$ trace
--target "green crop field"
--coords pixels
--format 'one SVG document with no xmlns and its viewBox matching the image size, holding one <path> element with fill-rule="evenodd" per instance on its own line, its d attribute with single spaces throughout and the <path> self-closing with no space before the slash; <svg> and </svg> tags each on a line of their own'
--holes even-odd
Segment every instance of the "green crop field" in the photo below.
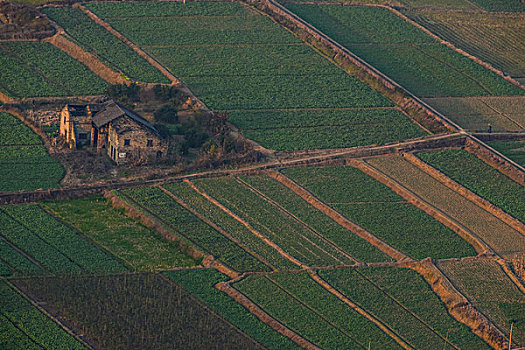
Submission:
<svg viewBox="0 0 525 350">
<path fill-rule="evenodd" d="M 468 0 L 401 0 L 402 4 L 408 7 L 413 8 L 430 8 L 450 10 L 479 10 L 480 8 Z"/>
<path fill-rule="evenodd" d="M 319 275 L 340 291 L 351 300 L 386 323 L 402 337 L 417 349 L 444 349 L 445 339 L 461 349 L 470 349 L 474 350 L 491 348 L 472 333 L 469 328 L 458 322 L 449 315 L 445 307 L 431 289 L 424 279 L 414 271 L 408 269 L 380 267 L 378 268 L 344 269 L 321 271 Z"/>
<path fill-rule="evenodd" d="M 260 306 L 267 312 L 278 320 L 310 341 L 324 349 L 362 349 L 368 346 L 369 339 L 373 339 L 371 348 L 397 349 L 401 347 L 384 333 L 374 324 L 342 302 L 310 278 L 306 273 L 301 274 L 260 276 L 250 276 L 233 285 L 236 288 Z"/>
<path fill-rule="evenodd" d="M 465 96 L 520 95 L 523 91 L 487 69 L 436 41 L 420 30 L 401 19 L 387 9 L 376 7 L 340 6 L 297 4 L 286 4 L 288 8 L 343 45 L 417 96 L 425 97 L 438 96 Z"/>
<path fill-rule="evenodd" d="M 500 12 L 525 12 L 525 5 L 519 0 L 470 0 L 473 2 L 483 8 L 489 11 Z"/>
<path fill-rule="evenodd" d="M 520 96 L 518 97 L 487 97 L 465 98 L 455 98 L 451 97 L 443 98 L 429 98 L 424 100 L 430 105 L 465 129 L 477 132 L 487 132 L 491 126 L 493 132 L 500 131 L 520 131 L 525 130 L 525 111 L 523 107 L 525 104 L 525 97 Z"/>
<path fill-rule="evenodd" d="M 444 150 L 446 151 L 417 153 L 417 156 L 437 169 L 444 173 L 452 179 L 505 211 L 517 219 L 525 223 L 525 188 L 471 154 L 463 150 Z"/>
<path fill-rule="evenodd" d="M 112 67 L 122 71 L 127 76 L 137 81 L 144 82 L 169 83 L 169 80 L 160 73 L 156 68 L 151 65 L 128 46 L 101 26 L 92 21 L 89 17 L 76 8 L 55 8 L 49 7 L 41 11 L 60 26 L 86 50 L 95 54 Z"/>
<path fill-rule="evenodd" d="M 399 156 L 374 157 L 367 160 L 369 164 L 393 179 L 442 212 L 461 225 L 492 248 L 498 254 L 507 258 L 512 258 L 517 252 L 525 251 L 525 241 L 522 234 L 496 217 L 446 186 Z"/>
<path fill-rule="evenodd" d="M 341 226 L 321 212 L 309 204 L 297 195 L 274 179 L 264 176 L 247 176 L 242 179 L 266 195 L 297 217 L 303 222 L 334 243 L 355 259 L 365 262 L 381 262 L 392 260 L 387 255 L 380 251 L 375 247 Z"/>
<path fill-rule="evenodd" d="M 239 3 L 198 4 L 162 3 L 145 3 L 91 3 L 86 6 L 153 56 L 184 82 L 210 109 L 231 112 L 231 122 L 240 127 L 247 137 L 252 138 L 265 147 L 280 150 L 316 148 L 340 148 L 368 144 L 380 144 L 423 136 L 427 133 L 402 114 L 393 110 L 383 111 L 377 107 L 393 107 L 390 101 L 354 77 L 345 73 L 289 32 L 269 19 Z M 273 125 L 272 120 L 278 120 L 280 127 Z M 348 110 L 358 107 L 358 111 Z"/>
<path fill-rule="evenodd" d="M 210 349 L 220 344 L 223 348 L 264 349 L 249 337 L 227 322 L 169 279 L 157 274 L 128 274 L 109 276 L 81 276 L 57 278 L 40 278 L 17 280 L 17 286 L 34 296 L 37 302 L 44 303 L 60 316 L 68 319 L 68 323 L 77 329 L 81 329 L 86 339 L 102 348 L 111 349 L 166 349 L 170 348 L 181 349 Z"/>
<path fill-rule="evenodd" d="M 124 191 L 122 192 L 167 224 L 180 235 L 186 238 L 209 253 L 212 254 L 237 271 L 250 271 L 267 270 L 268 268 L 261 262 L 216 230 L 202 221 L 196 216 L 180 205 L 173 199 L 158 188 L 152 187 L 143 187 Z"/>
<path fill-rule="evenodd" d="M 154 231 L 143 226 L 135 220 L 128 217 L 120 210 L 114 208 L 103 198 L 99 196 L 64 201 L 48 202 L 42 205 L 47 210 L 51 212 L 65 222 L 81 232 L 85 236 L 92 240 L 139 271 L 150 271 L 156 269 L 167 269 L 178 267 L 194 266 L 196 261 L 184 254 L 176 243 L 167 240 Z"/>
<path fill-rule="evenodd" d="M 41 42 L 11 42 L 0 44 L 0 59 L 2 63 L 0 71 L 1 89 L 9 95 L 15 97 L 67 96 L 78 95 L 97 95 L 102 93 L 107 86 L 106 82 L 92 72 L 85 66 L 50 44 Z"/>
<path fill-rule="evenodd" d="M 525 16 L 521 14 L 474 12 L 463 12 L 423 10 L 419 11 L 410 11 L 405 14 L 437 35 L 469 53 L 491 64 L 497 68 L 512 76 L 520 77 L 525 76 L 525 55 L 520 37 L 525 36 Z"/>
<path fill-rule="evenodd" d="M 289 339 L 281 335 L 262 322 L 247 310 L 232 299 L 222 292 L 213 287 L 217 283 L 229 280 L 228 277 L 215 270 L 209 269 L 192 269 L 188 270 L 171 271 L 164 273 L 170 278 L 227 320 L 247 334 L 251 336 L 262 345 L 269 349 L 281 350 L 282 349 L 299 349 L 299 347 Z"/>
<path fill-rule="evenodd" d="M 48 214 L 40 207 L 36 205 L 20 205 L 16 206 L 4 206 L 0 208 L 0 219 L 4 228 L 1 235 L 13 245 L 24 251 L 51 271 L 56 273 L 105 272 L 116 272 L 127 271 L 126 267 L 113 257 L 98 248 L 74 231 Z"/>
<path fill-rule="evenodd" d="M 5 349 L 74 349 L 88 349 L 86 347 L 65 331 L 57 324 L 41 312 L 25 298 L 14 290 L 7 282 L 0 280 L 0 348 Z"/>
<path fill-rule="evenodd" d="M 493 141 L 488 143 L 489 145 L 506 156 L 520 165 L 525 167 L 525 141 Z"/>
<path fill-rule="evenodd" d="M 326 238 L 307 228 L 277 207 L 232 178 L 220 178 L 216 179 L 199 179 L 194 181 L 196 185 L 246 221 L 254 228 L 301 262 L 311 266 L 322 266 L 351 264 L 355 262 L 335 247 Z"/>
<path fill-rule="evenodd" d="M 33 190 L 40 188 L 52 188 L 61 186 L 59 183 L 64 175 L 64 170 L 58 161 L 50 157 L 39 136 L 17 118 L 7 113 L 0 112 L 0 177 L 2 180 L 0 183 L 0 192 L 4 191 Z"/>
<path fill-rule="evenodd" d="M 14 275 L 38 275 L 43 273 L 42 269 L 23 255 L 1 237 L 0 238 L 0 264 L 2 265 L 1 270 L 0 276 L 8 277 Z"/>
<path fill-rule="evenodd" d="M 422 211 L 406 201 L 384 185 L 358 170 L 351 167 L 326 167 L 322 168 L 306 168 L 288 169 L 283 172 L 308 190 L 326 204 L 330 206 L 352 221 L 361 226 L 380 239 L 415 259 L 422 259 L 427 257 L 442 258 L 468 256 L 476 254 L 472 247 L 452 231 L 444 226 Z"/>
<path fill-rule="evenodd" d="M 490 318 L 498 327 L 508 334 L 510 330 L 510 322 L 514 323 L 513 343 L 513 347 L 525 346 L 525 296 L 497 263 L 489 260 L 468 260 L 464 261 L 450 261 L 438 263 L 438 266 L 461 292 L 472 302 L 474 306 L 486 316 Z"/>
</svg>

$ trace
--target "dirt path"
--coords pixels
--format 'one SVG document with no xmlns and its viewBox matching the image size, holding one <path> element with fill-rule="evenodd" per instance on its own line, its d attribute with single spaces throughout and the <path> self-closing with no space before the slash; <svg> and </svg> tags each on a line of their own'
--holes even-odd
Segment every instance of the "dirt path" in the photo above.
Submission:
<svg viewBox="0 0 525 350">
<path fill-rule="evenodd" d="M 382 241 L 361 227 L 352 222 L 317 198 L 312 194 L 289 178 L 276 171 L 269 171 L 268 175 L 275 179 L 287 187 L 306 201 L 342 226 L 373 245 L 386 254 L 398 261 L 405 260 L 410 260 L 410 258 L 386 243 Z"/>
<path fill-rule="evenodd" d="M 278 321 L 268 314 L 243 294 L 238 291 L 234 288 L 230 286 L 231 281 L 227 282 L 220 282 L 214 286 L 215 288 L 223 292 L 245 308 L 252 314 L 256 316 L 257 318 L 282 335 L 288 338 L 301 347 L 308 350 L 321 350 L 321 349 L 307 340 Z"/>
<path fill-rule="evenodd" d="M 410 203 L 425 212 L 436 220 L 455 232 L 473 246 L 478 254 L 493 254 L 492 249 L 476 235 L 462 225 L 462 224 L 451 218 L 443 212 L 429 203 L 383 172 L 362 160 L 358 161 L 354 161 L 350 164 L 359 169 L 385 185 L 404 198 Z"/>
<path fill-rule="evenodd" d="M 44 39 L 44 41 L 50 43 L 76 60 L 82 63 L 92 71 L 110 84 L 130 84 L 130 82 L 117 73 L 112 70 L 101 62 L 96 56 L 83 50 L 81 47 L 69 40 L 64 36 L 58 33 L 51 37 Z"/>
<path fill-rule="evenodd" d="M 477 195 L 461 185 L 454 181 L 438 170 L 432 167 L 411 153 L 404 153 L 403 156 L 406 160 L 454 191 L 465 197 L 507 224 L 525 236 L 525 224 L 505 212 L 485 199 Z"/>
</svg>

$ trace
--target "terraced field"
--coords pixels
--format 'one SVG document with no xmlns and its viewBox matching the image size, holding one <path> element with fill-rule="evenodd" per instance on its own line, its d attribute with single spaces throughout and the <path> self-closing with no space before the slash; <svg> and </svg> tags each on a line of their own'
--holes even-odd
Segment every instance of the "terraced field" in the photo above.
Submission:
<svg viewBox="0 0 525 350">
<path fill-rule="evenodd" d="M 115 3 L 91 3 L 86 6 L 153 56 L 187 84 L 194 93 L 213 110 L 222 110 L 231 113 L 231 121 L 250 137 L 265 147 L 280 150 L 345 147 L 376 143 L 380 144 L 427 135 L 425 131 L 394 109 L 392 103 L 368 86 L 338 68 L 290 33 L 266 17 L 239 3 L 202 4 L 194 3 L 184 5 L 172 2 L 158 3 L 138 3 L 122 5 Z M 279 128 L 266 121 L 267 117 L 279 121 Z"/>
<path fill-rule="evenodd" d="M 160 73 L 156 68 L 151 65 L 128 46 L 101 26 L 92 21 L 88 16 L 83 13 L 79 9 L 62 7 L 58 8 L 48 7 L 43 10 L 43 13 L 60 26 L 81 46 L 86 50 L 95 54 L 111 67 L 122 72 L 128 77 L 141 82 L 164 83 L 169 83 L 169 80 Z"/>
<path fill-rule="evenodd" d="M 525 52 L 522 41 L 518 38 L 525 36 L 525 16 L 521 14 L 474 12 L 446 11 L 438 11 L 425 10 L 421 11 L 410 11 L 405 14 L 437 35 L 469 53 L 491 64 L 495 67 L 512 76 L 521 77 L 525 76 Z"/>
<path fill-rule="evenodd" d="M 33 190 L 40 188 L 53 188 L 61 186 L 59 183 L 64 175 L 64 170 L 58 161 L 50 157 L 39 136 L 17 118 L 7 113 L 0 112 L 0 177 L 2 180 L 0 183 L 0 192 L 4 191 Z"/>
<path fill-rule="evenodd" d="M 42 42 L 10 42 L 0 44 L 0 68 L 0 90 L 12 97 L 72 96 L 79 95 L 101 95 L 107 85 L 105 81 L 96 75 L 85 66 L 50 44 Z"/>
<path fill-rule="evenodd" d="M 493 141 L 488 143 L 490 146 L 503 154 L 520 165 L 525 167 L 525 141 Z"/>
<path fill-rule="evenodd" d="M 418 153 L 417 156 L 432 166 L 444 173 L 449 177 L 490 202 L 499 207 L 520 221 L 525 223 L 525 188 L 482 161 L 474 155 L 463 150 L 444 150 L 446 151 Z"/>
<path fill-rule="evenodd" d="M 419 97 L 456 96 L 483 96 L 522 95 L 523 91 L 495 74 L 436 41 L 422 31 L 411 25 L 387 9 L 378 7 L 338 6 L 297 4 L 285 4 L 289 9 L 341 44 L 346 47 L 385 74 Z"/>
<path fill-rule="evenodd" d="M 490 127 L 492 132 L 513 131 L 521 131 L 525 129 L 525 97 L 488 97 L 466 98 L 432 98 L 424 99 L 427 103 L 462 127 L 467 130 L 478 132 L 488 132 Z"/>
<path fill-rule="evenodd" d="M 305 188 L 326 204 L 388 244 L 415 259 L 422 259 L 428 257 L 441 258 L 467 256 L 476 254 L 472 247 L 452 231 L 438 222 L 421 210 L 415 207 L 384 185 L 357 169 L 350 167 L 325 167 L 323 168 L 308 168 L 286 169 L 283 173 Z"/>
<path fill-rule="evenodd" d="M 438 209 L 487 244 L 498 254 L 509 259 L 518 252 L 525 251 L 525 240 L 522 234 L 511 227 L 496 217 L 438 181 L 400 156 L 387 156 L 368 159 L 366 162 L 407 188 L 418 196 Z"/>
<path fill-rule="evenodd" d="M 497 326 L 507 334 L 510 330 L 510 323 L 513 322 L 514 326 L 513 346 L 519 347 L 525 345 L 525 324 L 524 320 L 525 310 L 525 294 L 521 291 L 515 285 L 496 262 L 488 260 L 481 259 L 477 260 L 450 261 L 438 263 L 438 266 L 461 292 L 465 294 L 474 305 L 478 309 L 498 325 Z"/>
</svg>

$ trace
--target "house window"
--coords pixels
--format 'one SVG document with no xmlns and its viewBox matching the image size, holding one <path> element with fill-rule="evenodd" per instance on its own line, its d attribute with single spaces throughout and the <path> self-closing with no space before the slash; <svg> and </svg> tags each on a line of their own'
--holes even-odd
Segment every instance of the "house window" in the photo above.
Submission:
<svg viewBox="0 0 525 350">
<path fill-rule="evenodd" d="M 147 140 L 147 147 L 153 147 L 153 140 Z"/>
<path fill-rule="evenodd" d="M 130 146 L 130 139 L 125 139 L 124 142 L 124 146 Z"/>
<path fill-rule="evenodd" d="M 81 140 L 86 140 L 87 138 L 87 134 L 85 133 L 79 133 L 78 137 L 80 141 Z"/>
</svg>

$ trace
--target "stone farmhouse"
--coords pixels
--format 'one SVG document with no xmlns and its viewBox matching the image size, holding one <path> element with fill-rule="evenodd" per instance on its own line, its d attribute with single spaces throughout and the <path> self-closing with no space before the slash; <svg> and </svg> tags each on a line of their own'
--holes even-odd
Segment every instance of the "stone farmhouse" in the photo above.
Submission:
<svg viewBox="0 0 525 350">
<path fill-rule="evenodd" d="M 62 110 L 60 116 L 60 134 L 71 148 L 80 148 L 89 146 L 95 148 L 97 152 L 106 152 L 111 159 L 118 164 L 131 163 L 151 163 L 159 160 L 166 156 L 168 146 L 151 123 L 112 100 L 104 103 L 80 105 L 74 104 L 68 104 Z"/>
</svg>

